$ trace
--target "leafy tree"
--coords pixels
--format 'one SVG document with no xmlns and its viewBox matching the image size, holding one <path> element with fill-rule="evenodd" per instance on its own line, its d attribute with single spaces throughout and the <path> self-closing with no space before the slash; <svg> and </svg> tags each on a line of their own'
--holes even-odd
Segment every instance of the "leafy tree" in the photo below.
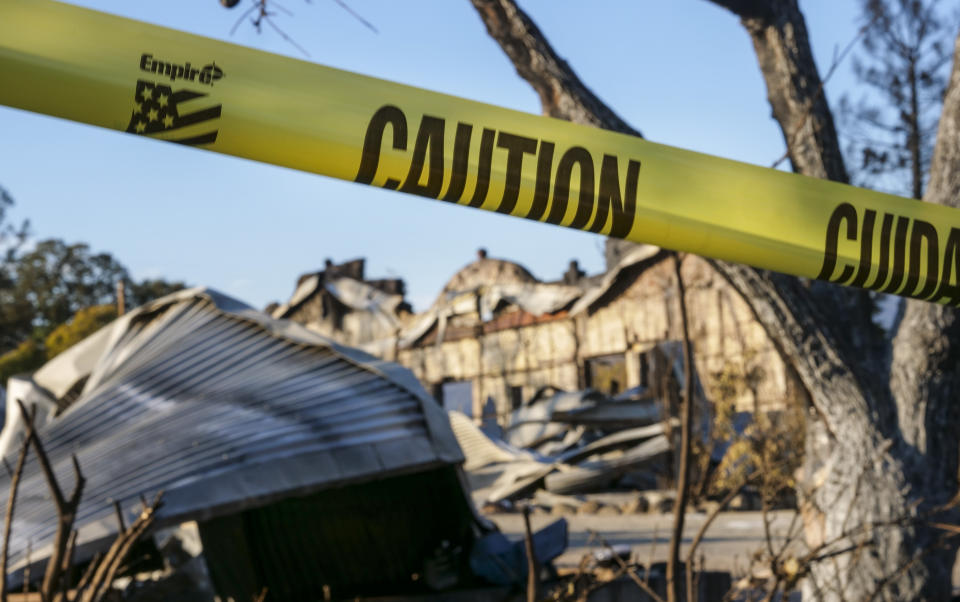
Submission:
<svg viewBox="0 0 960 602">
<path fill-rule="evenodd" d="M 0 386 L 12 375 L 31 372 L 116 319 L 117 315 L 117 306 L 111 302 L 81 308 L 68 320 L 53 327 L 35 328 L 29 336 L 14 348 L 0 356 Z M 137 306 L 185 287 L 182 282 L 172 283 L 159 279 L 133 283 L 128 286 L 129 298 L 135 302 L 132 306 Z M 50 330 L 49 334 L 44 335 L 45 330 Z"/>
<path fill-rule="evenodd" d="M 0 252 L 1 250 L 4 264 L 13 257 L 26 238 L 29 232 L 29 222 L 25 220 L 19 225 L 11 223 L 8 214 L 14 205 L 14 201 L 12 197 L 4 188 L 0 187 Z"/>
<path fill-rule="evenodd" d="M 80 309 L 113 302 L 115 298 L 116 283 L 121 280 L 129 280 L 127 269 L 108 253 L 92 253 L 86 243 L 68 244 L 61 240 L 49 239 L 37 243 L 33 249 L 17 257 L 12 264 L 14 286 L 7 292 L 10 302 L 17 304 L 28 303 L 33 311 L 29 322 L 19 324 L 19 336 L 21 340 L 36 331 L 42 337 L 58 325 L 64 323 Z M 0 305 L 6 304 L 8 299 L 0 299 Z"/>
<path fill-rule="evenodd" d="M 32 338 L 24 341 L 15 348 L 5 353 L 0 356 L 0 386 L 5 386 L 8 378 L 14 375 L 31 372 L 43 364 L 47 358 L 38 342 Z"/>
<path fill-rule="evenodd" d="M 23 341 L 15 348 L 0 356 L 0 385 L 5 384 L 8 378 L 14 375 L 33 372 L 48 361 L 108 324 L 118 316 L 115 305 L 109 304 L 80 309 L 70 320 L 56 327 L 42 340 L 36 334 Z"/>
<path fill-rule="evenodd" d="M 39 241 L 31 251 L 12 254 L 4 264 L 3 281 L 0 288 L 0 352 L 12 349 L 25 339 L 33 337 L 41 341 L 58 326 L 64 324 L 82 309 L 116 303 L 116 283 L 122 280 L 125 284 L 127 307 L 132 308 L 184 287 L 183 283 L 157 279 L 135 282 L 130 279 L 127 269 L 109 253 L 93 253 L 85 242 L 70 244 L 58 239 Z"/>
<path fill-rule="evenodd" d="M 952 36 L 956 33 L 956 19 L 946 18 L 940 0 L 861 0 L 864 20 L 862 54 L 854 57 L 854 73 L 870 94 L 854 102 L 844 95 L 839 106 L 847 139 L 846 154 L 856 168 L 858 184 L 876 186 L 921 199 L 930 164 L 943 96 L 946 88 L 951 51 Z"/>
<path fill-rule="evenodd" d="M 0 289 L 0 320 L 3 326 L 0 342 L 0 352 L 11 350 L 0 358 L 5 367 L 0 373 L 0 383 L 11 374 L 32 371 L 49 359 L 44 343 L 48 334 L 84 308 L 113 303 L 115 295 L 115 282 L 128 278 L 126 269 L 108 253 L 93 254 L 84 243 L 68 244 L 60 240 L 52 239 L 39 242 L 33 249 L 23 253 L 12 253 L 5 263 L 7 279 Z"/>
<path fill-rule="evenodd" d="M 41 337 L 42 329 L 38 329 L 13 349 L 0 356 L 0 386 L 12 375 L 32 372 L 48 361 L 96 332 L 117 318 L 117 307 L 113 302 L 81 308 L 68 320 L 54 327 L 45 337 Z M 132 290 L 130 296 L 139 305 L 184 288 L 183 283 L 172 283 L 159 279 L 130 284 Z"/>
</svg>

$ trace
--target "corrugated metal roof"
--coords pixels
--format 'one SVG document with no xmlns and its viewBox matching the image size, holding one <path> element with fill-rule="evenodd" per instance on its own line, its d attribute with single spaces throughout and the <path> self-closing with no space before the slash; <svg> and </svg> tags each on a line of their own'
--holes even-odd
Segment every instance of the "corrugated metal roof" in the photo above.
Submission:
<svg viewBox="0 0 960 602">
<path fill-rule="evenodd" d="M 451 426 L 465 457 L 463 469 L 469 471 L 496 463 L 535 459 L 533 455 L 526 451 L 515 448 L 501 441 L 495 441 L 482 432 L 469 417 L 459 411 L 448 411 Z"/>
<path fill-rule="evenodd" d="M 213 291 L 197 289 L 179 293 L 132 312 L 98 334 L 97 358 L 66 353 L 57 358 L 59 389 L 86 380 L 81 396 L 64 413 L 41 428 L 40 433 L 64 490 L 73 488 L 70 454 L 75 452 L 87 481 L 77 517 L 81 544 L 112 535 L 116 529 L 112 501 L 119 500 L 132 518 L 140 495 L 166 490 L 165 504 L 158 514 L 158 525 L 205 518 L 256 506 L 293 494 L 304 494 L 334 485 L 463 461 L 445 413 L 430 399 L 408 370 L 336 345 L 298 325 L 269 318 Z M 11 543 L 11 561 L 21 561 L 29 541 L 37 559 L 56 530 L 56 516 L 43 478 L 32 452 L 20 489 Z M 10 479 L 0 476 L 0 507 L 4 507 Z M 8 419 L 8 428 L 16 428 L 19 421 Z"/>
</svg>

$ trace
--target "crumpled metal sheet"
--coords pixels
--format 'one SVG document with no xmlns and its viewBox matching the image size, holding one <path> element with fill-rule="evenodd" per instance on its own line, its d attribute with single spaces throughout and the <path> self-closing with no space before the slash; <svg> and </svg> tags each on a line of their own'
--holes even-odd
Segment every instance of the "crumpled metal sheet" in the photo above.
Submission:
<svg viewBox="0 0 960 602">
<path fill-rule="evenodd" d="M 491 439 L 478 428 L 471 419 L 463 413 L 452 410 L 448 412 L 452 428 L 465 457 L 464 470 L 471 470 L 498 463 L 531 460 L 535 457 L 525 450 L 518 449 L 500 440 Z"/>
<path fill-rule="evenodd" d="M 534 448 L 544 442 L 557 438 L 562 438 L 569 428 L 567 424 L 556 422 L 552 419 L 555 413 L 574 410 L 584 407 L 590 407 L 604 398 L 597 391 L 587 390 L 572 392 L 560 392 L 548 398 L 541 399 L 520 407 L 511 414 L 509 424 L 504 436 L 505 440 L 512 445 L 519 448 Z"/>
<path fill-rule="evenodd" d="M 274 320 L 212 290 L 194 289 L 174 294 L 133 311 L 106 328 L 108 343 L 95 345 L 96 361 L 83 357 L 84 348 L 65 352 L 59 382 L 86 382 L 81 395 L 68 409 L 38 430 L 64 491 L 73 488 L 70 454 L 76 454 L 87 481 L 76 520 L 81 546 L 113 535 L 117 529 L 112 503 L 119 500 L 129 522 L 137 515 L 139 496 L 166 490 L 165 502 L 158 514 L 158 526 L 190 520 L 200 520 L 345 483 L 462 461 L 463 457 L 443 410 L 429 397 L 409 371 L 331 342 L 297 324 Z M 56 528 L 56 516 L 33 452 L 21 483 L 11 543 L 12 566 L 22 562 L 29 542 L 34 560 L 41 558 Z M 0 507 L 5 506 L 10 477 L 1 475 Z M 22 433 L 10 432 L 13 441 L 22 440 Z M 6 457 L 12 463 L 18 442 Z"/>
<path fill-rule="evenodd" d="M 500 585 L 525 585 L 530 564 L 527 558 L 524 540 L 512 541 L 501 533 L 491 533 L 477 541 L 471 551 L 469 561 L 472 572 L 492 583 Z M 567 549 L 569 541 L 567 520 L 561 518 L 532 534 L 531 540 L 534 556 L 538 563 L 548 563 L 558 557 Z"/>
<path fill-rule="evenodd" d="M 395 295 L 386 293 L 366 283 L 350 278 L 343 277 L 324 281 L 324 288 L 351 309 L 370 312 L 377 320 L 382 322 L 389 328 L 398 329 L 400 325 L 397 315 L 397 309 L 403 302 L 403 295 Z"/>
<path fill-rule="evenodd" d="M 270 316 L 277 318 L 287 318 L 291 311 L 322 288 L 331 294 L 339 301 L 351 309 L 370 313 L 372 318 L 380 322 L 387 328 L 395 331 L 400 329 L 401 324 L 397 314 L 397 309 L 403 302 L 403 296 L 386 293 L 367 283 L 348 277 L 321 279 L 319 275 L 314 274 L 303 279 L 288 302 L 275 308 Z"/>
<path fill-rule="evenodd" d="M 616 458 L 582 462 L 568 470 L 552 472 L 546 475 L 544 481 L 545 488 L 549 491 L 562 494 L 573 493 L 598 487 L 604 487 L 627 471 L 642 467 L 654 461 L 669 451 L 671 447 L 670 442 L 664 434 L 660 434 L 637 445 Z"/>
</svg>

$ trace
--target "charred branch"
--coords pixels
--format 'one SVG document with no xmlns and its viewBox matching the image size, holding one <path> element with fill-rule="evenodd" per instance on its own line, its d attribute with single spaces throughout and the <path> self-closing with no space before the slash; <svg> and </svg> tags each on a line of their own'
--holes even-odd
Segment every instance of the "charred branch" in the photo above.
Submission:
<svg viewBox="0 0 960 602">
<path fill-rule="evenodd" d="M 0 602 L 7 602 L 6 577 L 8 570 L 10 536 L 12 531 L 12 523 L 15 512 L 15 503 L 26 460 L 34 433 L 34 427 L 37 407 L 33 406 L 28 416 L 24 414 L 26 419 L 24 439 L 19 451 L 15 468 L 6 467 L 11 473 L 11 482 L 8 497 L 4 523 L 4 535 L 2 553 L 0 553 L 0 577 L 3 581 L 0 585 Z M 22 401 L 16 400 L 22 411 L 23 407 Z"/>
<path fill-rule="evenodd" d="M 79 598 L 80 602 L 95 602 L 104 596 L 118 573 L 134 545 L 152 526 L 156 517 L 156 512 L 162 504 L 163 491 L 160 491 L 151 502 L 147 503 L 144 499 L 141 513 L 130 527 L 119 532 L 114 542 L 98 564 Z"/>
<path fill-rule="evenodd" d="M 32 445 L 49 488 L 58 514 L 58 524 L 50 557 L 41 587 L 41 597 L 51 600 L 60 587 L 63 568 L 67 556 L 72 553 L 70 542 L 72 538 L 73 525 L 85 483 L 85 480 L 76 457 L 71 455 L 75 478 L 74 490 L 69 498 L 65 498 L 59 485 L 58 481 L 42 443 L 31 427 L 28 439 Z M 19 399 L 17 402 L 23 419 L 28 424 L 32 424 L 32 417 Z"/>
</svg>

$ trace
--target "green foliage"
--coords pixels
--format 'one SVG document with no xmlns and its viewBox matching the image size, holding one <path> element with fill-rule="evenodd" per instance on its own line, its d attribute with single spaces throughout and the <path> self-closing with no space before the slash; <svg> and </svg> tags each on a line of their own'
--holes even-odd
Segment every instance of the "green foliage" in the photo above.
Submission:
<svg viewBox="0 0 960 602">
<path fill-rule="evenodd" d="M 71 318 L 81 308 L 114 302 L 117 281 L 128 279 L 127 269 L 108 253 L 92 253 L 86 243 L 68 244 L 61 240 L 49 239 L 37 243 L 33 250 L 23 254 L 17 260 L 15 266 L 15 285 L 12 294 L 16 300 L 27 300 L 34 310 L 30 325 L 47 332 Z"/>
<path fill-rule="evenodd" d="M 87 243 L 68 244 L 61 240 L 49 239 L 40 242 L 30 251 L 15 258 L 11 265 L 12 281 L 8 287 L 0 289 L 0 318 L 6 340 L 0 340 L 0 351 L 5 345 L 9 348 L 36 331 L 43 337 L 83 308 L 116 303 L 116 283 L 125 281 L 127 307 L 132 308 L 185 287 L 182 282 L 169 282 L 159 279 L 134 282 L 130 279 L 127 269 L 109 253 L 92 253 Z"/>
<path fill-rule="evenodd" d="M 98 330 L 116 318 L 116 308 L 112 305 L 100 305 L 79 310 L 69 321 L 56 327 L 44 340 L 39 333 L 35 333 L 11 350 L 0 356 L 0 384 L 4 384 L 10 376 L 33 372 L 54 357 Z"/>
<path fill-rule="evenodd" d="M 160 279 L 150 279 L 139 282 L 128 282 L 126 288 L 126 297 L 127 307 L 132 309 L 153 300 L 185 288 L 187 286 L 182 282 L 170 282 Z"/>
<path fill-rule="evenodd" d="M 43 337 L 56 326 L 67 321 L 75 312 L 84 307 L 108 303 L 112 300 L 115 280 L 126 277 L 126 269 L 107 253 L 93 254 L 85 244 L 68 245 L 61 240 L 40 241 L 30 252 L 14 255 L 7 264 L 9 279 L 6 286 L 0 288 L 0 318 L 4 335 L 0 343 L 0 350 L 8 349 L 31 336 Z"/>
<path fill-rule="evenodd" d="M 28 339 L 20 344 L 14 349 L 0 356 L 0 384 L 5 384 L 8 378 L 14 375 L 31 372 L 40 367 L 46 360 L 43 350 L 34 339 Z"/>
<path fill-rule="evenodd" d="M 117 310 L 113 304 L 93 306 L 79 310 L 69 322 L 59 325 L 46 338 L 44 343 L 47 360 L 51 359 L 113 321 L 117 316 Z"/>
</svg>

